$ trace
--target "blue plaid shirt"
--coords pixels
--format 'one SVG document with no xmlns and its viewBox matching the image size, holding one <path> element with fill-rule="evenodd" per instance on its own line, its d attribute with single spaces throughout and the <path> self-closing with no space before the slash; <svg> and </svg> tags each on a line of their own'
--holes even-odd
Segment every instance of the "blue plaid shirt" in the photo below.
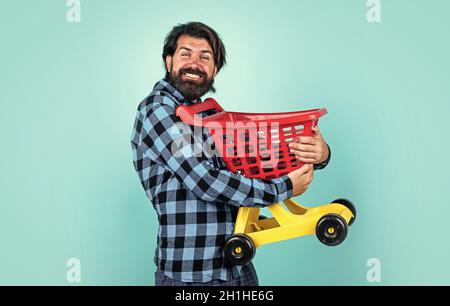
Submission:
<svg viewBox="0 0 450 306">
<path fill-rule="evenodd" d="M 223 254 L 223 247 L 227 238 L 233 234 L 238 208 L 242 206 L 254 206 L 263 207 L 292 197 L 292 184 L 287 175 L 280 178 L 270 180 L 250 179 L 227 170 L 222 160 L 214 155 L 208 158 L 204 154 L 198 155 L 192 146 L 185 146 L 173 153 L 173 143 L 187 135 L 179 130 L 180 120 L 175 114 L 176 106 L 196 103 L 188 101 L 172 86 L 164 80 L 160 80 L 155 86 L 151 94 L 139 104 L 131 140 L 133 155 L 133 163 L 147 196 L 153 204 L 158 216 L 159 224 L 157 246 L 154 260 L 157 267 L 169 277 L 184 282 L 205 282 L 215 279 L 227 280 L 240 276 L 241 267 L 233 266 L 226 261 Z M 203 140 L 210 135 L 203 129 Z"/>
</svg>

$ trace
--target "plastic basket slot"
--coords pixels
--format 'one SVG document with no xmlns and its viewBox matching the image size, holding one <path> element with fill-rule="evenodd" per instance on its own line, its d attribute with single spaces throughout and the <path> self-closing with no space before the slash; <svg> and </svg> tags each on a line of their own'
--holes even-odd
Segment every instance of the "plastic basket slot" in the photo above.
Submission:
<svg viewBox="0 0 450 306">
<path fill-rule="evenodd" d="M 247 131 L 243 133 L 241 133 L 243 132 L 239 133 L 239 139 L 245 142 L 247 142 L 251 141 L 252 137 L 251 137 L 252 135 Z"/>
<path fill-rule="evenodd" d="M 274 168 L 272 167 L 268 168 L 270 167 L 264 167 L 263 170 L 265 173 L 272 172 L 273 172 Z"/>
<path fill-rule="evenodd" d="M 236 167 L 242 166 L 242 162 L 241 162 L 240 158 L 235 158 L 232 160 L 232 164 Z"/>
<path fill-rule="evenodd" d="M 232 144 L 234 141 L 233 137 L 231 136 L 233 135 L 227 134 L 222 136 L 223 138 L 223 143 L 226 144 Z"/>
<path fill-rule="evenodd" d="M 296 131 L 303 131 L 304 129 L 304 125 L 296 125 L 295 128 Z"/>
<path fill-rule="evenodd" d="M 255 164 L 257 161 L 258 160 L 254 157 L 246 157 L 246 160 L 247 164 Z"/>
<path fill-rule="evenodd" d="M 257 134 L 257 138 L 258 140 L 262 140 L 266 139 L 266 133 L 263 131 L 258 131 Z"/>
<path fill-rule="evenodd" d="M 271 160 L 271 155 L 267 153 L 268 154 L 261 154 L 260 156 L 262 161 L 267 161 Z"/>
<path fill-rule="evenodd" d="M 253 153 L 254 151 L 254 146 L 250 145 L 251 144 L 246 144 L 245 147 L 245 153 Z"/>
<path fill-rule="evenodd" d="M 261 155 L 264 156 L 270 154 L 270 152 L 267 148 L 261 149 L 260 147 L 259 152 L 260 157 Z"/>
<path fill-rule="evenodd" d="M 249 171 L 250 175 L 258 175 L 260 172 L 258 167 L 252 167 L 248 169 L 250 170 Z"/>
<path fill-rule="evenodd" d="M 273 151 L 272 153 L 275 158 L 283 158 L 284 154 L 284 152 L 280 150 L 275 150 L 277 151 Z"/>
<path fill-rule="evenodd" d="M 265 178 L 267 179 L 274 179 L 277 177 L 274 175 L 270 175 Z"/>
<path fill-rule="evenodd" d="M 259 154 L 262 155 L 270 154 L 270 150 L 266 147 L 262 148 L 260 146 L 259 150 Z"/>
<path fill-rule="evenodd" d="M 229 157 L 236 155 L 236 153 L 233 147 L 227 147 L 226 152 L 226 156 Z"/>
<path fill-rule="evenodd" d="M 277 168 L 280 169 L 286 169 L 287 165 L 286 162 L 282 161 L 283 162 L 279 162 Z"/>
</svg>

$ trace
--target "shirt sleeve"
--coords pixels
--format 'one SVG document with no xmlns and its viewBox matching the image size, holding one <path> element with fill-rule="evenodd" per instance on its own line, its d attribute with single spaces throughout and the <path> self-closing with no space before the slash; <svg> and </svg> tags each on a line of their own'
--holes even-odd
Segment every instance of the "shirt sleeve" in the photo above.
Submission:
<svg viewBox="0 0 450 306">
<path fill-rule="evenodd" d="M 202 153 L 202 143 L 198 144 L 186 141 L 185 145 L 180 146 L 180 141 L 186 140 L 186 131 L 192 131 L 191 127 L 181 121 L 175 114 L 175 109 L 165 104 L 159 103 L 143 108 L 138 114 L 141 122 L 139 134 L 140 134 L 138 146 L 142 146 L 141 150 L 147 157 L 165 164 L 169 169 L 186 188 L 192 191 L 195 195 L 203 200 L 213 202 L 220 202 L 236 206 L 267 206 L 292 197 L 292 183 L 289 177 L 285 175 L 276 179 L 267 180 L 247 178 L 239 174 L 215 167 L 206 155 Z"/>
</svg>

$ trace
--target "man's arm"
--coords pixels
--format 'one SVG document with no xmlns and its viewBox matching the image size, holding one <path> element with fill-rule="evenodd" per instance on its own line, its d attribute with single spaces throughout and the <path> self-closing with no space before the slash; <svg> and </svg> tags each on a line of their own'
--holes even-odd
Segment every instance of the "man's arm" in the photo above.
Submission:
<svg viewBox="0 0 450 306">
<path fill-rule="evenodd" d="M 250 179 L 236 173 L 214 167 L 203 153 L 195 155 L 194 145 L 185 145 L 173 152 L 176 147 L 175 142 L 179 142 L 184 136 L 179 128 L 180 120 L 175 114 L 175 109 L 165 104 L 155 104 L 142 109 L 138 115 L 141 122 L 139 133 L 139 145 L 142 151 L 146 155 L 154 160 L 159 160 L 166 165 L 177 178 L 182 183 L 198 197 L 206 201 L 220 202 L 237 206 L 265 206 L 282 201 L 292 196 L 292 183 L 287 175 L 277 179 L 268 180 Z"/>
</svg>

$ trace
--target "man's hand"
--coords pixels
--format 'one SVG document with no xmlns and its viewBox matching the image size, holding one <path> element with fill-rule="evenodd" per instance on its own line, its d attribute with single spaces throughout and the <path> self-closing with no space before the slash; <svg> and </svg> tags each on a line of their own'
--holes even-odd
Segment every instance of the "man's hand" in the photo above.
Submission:
<svg viewBox="0 0 450 306">
<path fill-rule="evenodd" d="M 313 136 L 305 136 L 299 137 L 294 141 L 289 144 L 290 152 L 295 154 L 297 159 L 302 162 L 306 164 L 318 164 L 323 162 L 327 160 L 329 155 L 329 151 L 328 147 L 323 138 L 318 127 L 316 126 L 312 126 Z"/>
<path fill-rule="evenodd" d="M 307 164 L 306 164 L 302 166 L 302 167 L 287 174 L 291 181 L 293 186 L 293 196 L 298 196 L 304 193 L 308 188 L 313 178 L 313 165 Z"/>
</svg>

